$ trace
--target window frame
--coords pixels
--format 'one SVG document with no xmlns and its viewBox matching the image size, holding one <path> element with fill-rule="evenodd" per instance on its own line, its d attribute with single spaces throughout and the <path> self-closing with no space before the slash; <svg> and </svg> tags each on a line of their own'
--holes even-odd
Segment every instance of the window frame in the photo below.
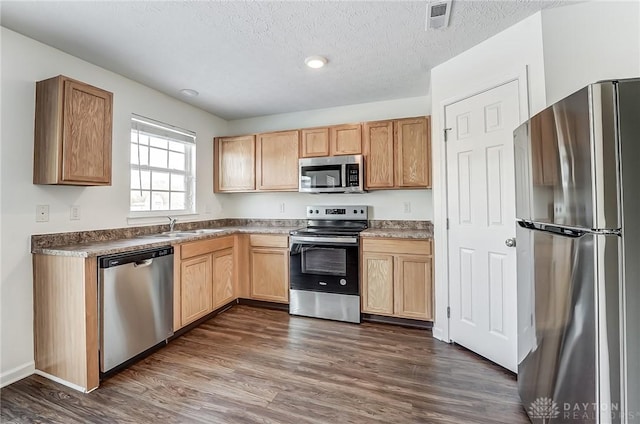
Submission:
<svg viewBox="0 0 640 424">
<path fill-rule="evenodd" d="M 131 114 L 131 121 L 129 134 L 129 184 L 128 188 L 129 198 L 129 213 L 128 218 L 149 218 L 158 217 L 192 215 L 196 214 L 196 133 L 191 131 L 135 114 Z M 184 193 L 185 199 L 185 209 L 173 209 L 153 210 L 153 193 L 167 193 L 169 197 L 169 204 L 171 204 L 171 193 Z M 170 166 L 170 152 L 178 152 L 171 149 L 170 142 L 176 142 L 184 145 L 185 164 L 184 170 L 174 169 Z M 134 191 L 149 192 L 149 210 L 132 210 L 132 195 Z M 136 133 L 167 140 L 166 148 L 153 146 L 150 139 L 146 145 L 132 140 Z M 153 189 L 153 183 L 151 176 L 153 172 L 160 172 L 169 174 L 169 186 L 165 189 Z M 167 156 L 167 167 L 151 166 L 151 149 L 157 149 L 165 152 Z M 146 146 L 148 150 L 147 155 L 147 164 L 133 163 L 133 150 L 137 145 L 138 149 Z M 150 173 L 149 188 L 143 188 L 142 178 L 138 177 L 138 188 L 133 188 L 135 179 L 133 177 L 134 172 L 146 172 Z M 171 189 L 171 174 L 184 175 L 184 191 Z"/>
</svg>

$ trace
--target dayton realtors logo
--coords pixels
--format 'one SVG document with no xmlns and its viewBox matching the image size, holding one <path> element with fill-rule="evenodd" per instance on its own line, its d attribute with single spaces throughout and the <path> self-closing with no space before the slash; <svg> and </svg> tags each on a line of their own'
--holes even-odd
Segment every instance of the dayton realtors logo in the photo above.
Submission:
<svg viewBox="0 0 640 424">
<path fill-rule="evenodd" d="M 538 398 L 533 402 L 532 402 L 529 408 L 529 413 L 532 419 L 542 419 L 542 423 L 545 424 L 547 419 L 557 418 L 561 414 L 557 404 L 553 399 L 545 397 Z"/>
</svg>

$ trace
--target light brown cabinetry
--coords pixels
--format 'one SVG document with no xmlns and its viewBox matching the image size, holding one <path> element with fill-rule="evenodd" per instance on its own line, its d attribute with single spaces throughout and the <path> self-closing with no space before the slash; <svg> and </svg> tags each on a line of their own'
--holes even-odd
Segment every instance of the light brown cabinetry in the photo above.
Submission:
<svg viewBox="0 0 640 424">
<path fill-rule="evenodd" d="M 430 117 L 419 117 L 397 120 L 368 122 L 364 124 L 364 150 L 366 169 L 366 189 L 405 188 L 427 188 L 431 186 L 431 166 Z"/>
<path fill-rule="evenodd" d="M 362 126 L 359 124 L 348 124 L 329 127 L 330 143 L 330 155 L 334 156 L 341 155 L 356 155 L 362 153 Z"/>
<path fill-rule="evenodd" d="M 230 236 L 186 243 L 175 246 L 175 255 L 179 270 L 175 277 L 174 284 L 174 331 L 204 316 L 235 299 L 234 286 L 234 236 Z"/>
<path fill-rule="evenodd" d="M 36 98 L 34 144 L 34 161 L 33 184 L 84 185 L 111 185 L 112 111 L 113 94 L 109 92 L 64 76 L 59 76 L 36 83 Z"/>
<path fill-rule="evenodd" d="M 313 128 L 301 130 L 300 147 L 300 157 L 304 158 L 313 157 L 329 156 L 330 152 L 329 145 L 329 128 Z"/>
<path fill-rule="evenodd" d="M 255 190 L 255 138 L 252 134 L 248 136 L 230 137 L 222 137 L 214 139 L 214 192 L 234 192 L 251 191 Z"/>
<path fill-rule="evenodd" d="M 257 190 L 263 190 L 288 191 L 298 191 L 298 167 L 299 131 L 287 131 L 279 132 L 258 134 L 256 140 L 256 168 Z"/>
<path fill-rule="evenodd" d="M 366 313 L 421 320 L 433 320 L 432 248 L 429 240 L 377 239 L 364 238 L 362 244 L 362 312 Z"/>
<path fill-rule="evenodd" d="M 76 257 L 40 255 L 33 256 L 34 284 L 34 343 L 35 369 L 73 384 L 87 392 L 99 386 L 97 294 L 97 259 Z"/>
<path fill-rule="evenodd" d="M 250 235 L 250 296 L 252 299 L 283 303 L 288 303 L 288 265 L 289 261 L 288 246 L 288 237 L 285 235 Z"/>
</svg>

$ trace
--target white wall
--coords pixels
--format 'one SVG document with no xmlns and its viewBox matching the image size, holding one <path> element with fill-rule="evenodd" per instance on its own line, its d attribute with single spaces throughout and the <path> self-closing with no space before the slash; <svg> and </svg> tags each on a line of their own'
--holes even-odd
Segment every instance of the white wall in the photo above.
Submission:
<svg viewBox="0 0 640 424">
<path fill-rule="evenodd" d="M 448 61 L 434 68 L 431 75 L 432 113 L 433 192 L 434 213 L 435 281 L 436 314 L 433 333 L 435 337 L 449 341 L 448 321 L 446 317 L 446 308 L 448 304 L 447 243 L 445 220 L 447 215 L 446 211 L 445 172 L 445 154 L 442 134 L 444 105 L 473 94 L 520 75 L 526 70 L 528 89 L 529 110 L 533 113 L 545 108 L 545 84 L 541 22 L 541 14 L 537 13 Z M 526 120 L 528 116 L 521 116 L 521 120 Z"/>
<path fill-rule="evenodd" d="M 352 105 L 290 113 L 273 115 L 229 121 L 229 128 L 230 134 L 246 134 L 256 132 L 274 131 L 319 126 L 323 126 L 353 122 L 369 121 L 429 115 L 431 111 L 431 99 L 429 95 L 416 97 Z"/>
<path fill-rule="evenodd" d="M 570 6 L 543 10 L 542 15 L 542 25 L 544 48 L 546 95 L 548 104 L 552 104 L 587 85 L 601 80 L 640 77 L 640 1 L 593 1 Z"/>
<path fill-rule="evenodd" d="M 359 204 L 370 205 L 371 219 L 432 220 L 432 199 L 431 190 L 381 190 L 362 194 L 315 195 L 295 193 L 225 194 L 217 196 L 227 217 L 250 217 L 283 219 L 290 218 L 304 218 L 306 204 Z M 424 96 L 396 100 L 368 103 L 331 108 L 229 121 L 230 135 L 311 127 L 337 124 L 429 115 L 431 111 L 430 97 Z M 405 212 L 405 202 L 409 202 L 410 212 Z M 284 212 L 280 212 L 280 206 L 284 202 Z"/>
<path fill-rule="evenodd" d="M 110 228 L 128 226 L 128 209 L 130 117 L 132 112 L 195 131 L 197 135 L 197 210 L 203 212 L 207 204 L 213 213 L 191 215 L 188 220 L 219 218 L 223 216 L 221 206 L 213 194 L 212 169 L 212 137 L 228 133 L 226 121 L 139 84 L 6 29 L 1 28 L 2 149 L 1 166 L 1 265 L 0 342 L 0 384 L 5 384 L 12 379 L 30 373 L 33 368 L 33 338 L 32 273 L 30 249 L 30 235 L 43 233 Z M 109 187 L 89 187 L 41 186 L 32 184 L 35 81 L 44 79 L 62 74 L 114 92 L 113 119 L 113 185 Z M 50 204 L 50 221 L 46 223 L 35 223 L 35 207 L 39 204 Z M 69 221 L 69 208 L 73 204 L 81 207 L 81 220 Z"/>
</svg>

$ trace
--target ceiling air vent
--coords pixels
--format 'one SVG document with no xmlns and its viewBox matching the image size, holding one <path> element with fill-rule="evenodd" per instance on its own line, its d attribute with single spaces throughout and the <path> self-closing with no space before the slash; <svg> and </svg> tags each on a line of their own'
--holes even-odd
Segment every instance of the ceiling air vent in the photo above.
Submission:
<svg viewBox="0 0 640 424">
<path fill-rule="evenodd" d="M 452 0 L 438 0 L 429 2 L 427 9 L 426 28 L 438 29 L 447 27 L 449 22 L 450 13 Z"/>
</svg>

